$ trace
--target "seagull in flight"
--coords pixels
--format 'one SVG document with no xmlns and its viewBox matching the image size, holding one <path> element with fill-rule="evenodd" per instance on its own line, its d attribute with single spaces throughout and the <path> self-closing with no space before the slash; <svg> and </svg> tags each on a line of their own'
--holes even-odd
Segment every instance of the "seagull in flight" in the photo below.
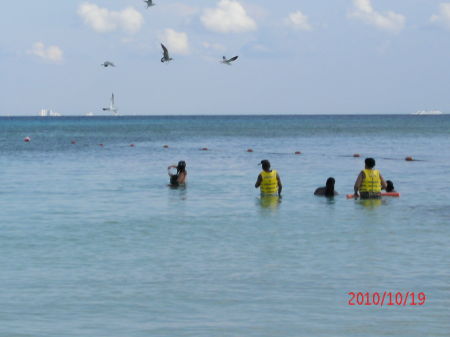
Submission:
<svg viewBox="0 0 450 337">
<path fill-rule="evenodd" d="M 172 60 L 172 58 L 170 58 L 169 53 L 166 47 L 161 43 L 161 46 L 163 50 L 163 57 L 161 58 L 161 62 L 168 62 Z"/>
<path fill-rule="evenodd" d="M 153 2 L 153 0 L 145 0 L 143 1 L 147 4 L 147 8 L 148 8 L 155 5 Z"/>
<path fill-rule="evenodd" d="M 115 67 L 115 64 L 109 61 L 105 61 L 102 65 L 101 63 L 101 66 L 106 67 L 104 68 L 111 66 L 111 67 Z"/>
<path fill-rule="evenodd" d="M 222 63 L 228 65 L 232 65 L 232 62 L 236 61 L 238 58 L 238 56 L 233 57 L 229 59 L 227 59 L 224 55 L 221 62 Z"/>
</svg>

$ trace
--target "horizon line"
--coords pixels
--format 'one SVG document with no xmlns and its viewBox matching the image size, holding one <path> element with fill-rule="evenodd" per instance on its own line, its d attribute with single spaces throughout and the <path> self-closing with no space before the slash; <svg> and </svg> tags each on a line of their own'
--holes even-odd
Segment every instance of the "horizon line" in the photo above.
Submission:
<svg viewBox="0 0 450 337">
<path fill-rule="evenodd" d="M 265 114 L 252 113 L 248 114 L 168 114 L 164 115 L 160 114 L 141 114 L 111 115 L 79 115 L 75 114 L 55 116 L 40 116 L 36 114 L 30 115 L 26 114 L 22 115 L 14 115 L 0 114 L 0 118 L 19 117 L 29 117 L 50 118 L 54 119 L 68 117 L 84 117 L 88 118 L 97 117 L 157 117 L 205 117 L 236 116 L 392 116 L 396 115 L 429 116 L 435 116 L 450 115 L 444 112 L 440 114 L 427 114 L 405 113 L 313 113 L 309 113 Z"/>
</svg>

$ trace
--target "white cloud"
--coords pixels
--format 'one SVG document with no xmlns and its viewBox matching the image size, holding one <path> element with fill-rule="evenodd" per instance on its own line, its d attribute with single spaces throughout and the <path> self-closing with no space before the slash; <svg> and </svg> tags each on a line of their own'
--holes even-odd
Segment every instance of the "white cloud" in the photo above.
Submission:
<svg viewBox="0 0 450 337">
<path fill-rule="evenodd" d="M 439 7 L 439 13 L 440 14 L 431 16 L 430 20 L 431 22 L 439 24 L 449 29 L 450 29 L 450 3 L 441 3 Z"/>
<path fill-rule="evenodd" d="M 383 13 L 377 12 L 372 6 L 370 0 L 353 0 L 354 5 L 354 9 L 350 12 L 349 16 L 360 20 L 366 23 L 374 26 L 380 29 L 393 32 L 399 32 L 404 28 L 406 19 L 403 15 L 390 11 Z"/>
<path fill-rule="evenodd" d="M 31 50 L 28 51 L 28 54 L 34 55 L 39 57 L 47 61 L 49 61 L 55 63 L 59 63 L 63 61 L 63 51 L 57 46 L 51 46 L 47 47 L 41 42 L 35 42 Z"/>
<path fill-rule="evenodd" d="M 295 29 L 300 30 L 308 31 L 312 30 L 312 27 L 307 19 L 309 18 L 300 11 L 295 11 L 297 12 L 290 13 L 286 19 L 284 20 L 285 24 Z"/>
<path fill-rule="evenodd" d="M 253 31 L 257 29 L 256 23 L 247 13 L 243 6 L 238 1 L 230 0 L 221 0 L 215 9 L 206 9 L 201 18 L 203 25 L 210 30 L 222 33 L 227 33 L 231 32 L 235 33 Z"/>
<path fill-rule="evenodd" d="M 222 51 L 222 52 L 226 50 L 226 49 L 223 45 L 216 43 L 211 43 L 204 41 L 202 44 L 205 49 L 211 49 L 217 51 Z"/>
<path fill-rule="evenodd" d="M 136 33 L 141 29 L 144 21 L 143 16 L 138 11 L 131 7 L 126 8 L 121 11 L 111 11 L 105 8 L 102 8 L 94 4 L 86 2 L 86 3 L 81 4 L 78 10 L 78 14 L 82 17 L 85 23 L 97 32 L 103 33 L 121 30 L 131 34 Z"/>
<path fill-rule="evenodd" d="M 161 38 L 166 47 L 169 49 L 169 53 L 174 54 L 189 54 L 189 44 L 188 35 L 183 32 L 178 32 L 172 29 L 166 29 L 162 35 Z"/>
</svg>

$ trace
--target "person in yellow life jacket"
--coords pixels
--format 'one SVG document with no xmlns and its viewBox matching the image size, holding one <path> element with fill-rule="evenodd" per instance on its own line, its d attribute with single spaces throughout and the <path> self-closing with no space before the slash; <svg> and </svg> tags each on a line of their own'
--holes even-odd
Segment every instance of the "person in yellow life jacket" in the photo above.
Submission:
<svg viewBox="0 0 450 337">
<path fill-rule="evenodd" d="M 262 167 L 262 171 L 258 176 L 257 180 L 255 184 L 255 188 L 260 188 L 261 194 L 264 195 L 277 195 L 281 196 L 282 186 L 281 180 L 276 170 L 270 170 L 270 162 L 267 160 L 262 160 L 260 164 Z"/>
<path fill-rule="evenodd" d="M 384 179 L 381 175 L 379 171 L 374 169 L 375 165 L 375 160 L 372 158 L 365 158 L 365 169 L 361 171 L 357 178 L 354 187 L 354 199 L 358 198 L 359 196 L 363 199 L 372 199 L 381 197 L 381 190 L 387 187 L 386 183 Z"/>
</svg>

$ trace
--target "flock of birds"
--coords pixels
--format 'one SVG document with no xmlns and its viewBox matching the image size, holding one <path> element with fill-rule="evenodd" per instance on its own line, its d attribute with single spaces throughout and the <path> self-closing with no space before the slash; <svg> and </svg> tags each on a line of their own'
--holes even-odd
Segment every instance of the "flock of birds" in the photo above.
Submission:
<svg viewBox="0 0 450 337">
<path fill-rule="evenodd" d="M 163 52 L 163 57 L 161 58 L 161 62 L 168 62 L 173 60 L 170 56 L 167 47 L 163 46 L 165 45 L 161 43 L 161 45 Z M 224 56 L 222 57 L 221 63 L 228 65 L 230 65 L 239 58 L 237 57 L 239 56 L 235 56 L 233 57 L 228 59 Z M 151 0 L 146 0 L 149 1 L 153 1 Z M 104 64 L 105 65 L 107 62 L 104 63 Z M 110 61 L 109 63 L 111 63 Z"/>
<path fill-rule="evenodd" d="M 162 63 L 166 62 L 169 62 L 173 60 L 170 56 L 167 47 L 162 44 L 161 42 L 161 46 L 163 51 L 163 58 L 162 56 L 161 61 Z M 227 58 L 223 56 L 221 63 L 228 65 L 230 65 L 235 61 L 238 59 L 238 55 L 231 58 Z M 101 65 L 104 67 L 115 67 L 114 63 L 110 61 L 106 61 Z M 144 1 L 147 5 L 147 9 L 155 5 L 152 0 L 144 0 Z"/>
<path fill-rule="evenodd" d="M 173 60 L 170 56 L 169 52 L 167 48 L 164 44 L 161 43 L 162 50 L 163 52 L 163 56 L 161 60 L 162 63 L 169 62 Z M 230 58 L 223 56 L 221 61 L 219 62 L 221 63 L 229 66 L 238 59 L 238 55 Z M 111 102 L 109 107 L 107 108 L 103 108 L 103 111 L 108 111 L 113 112 L 116 116 L 118 109 L 115 107 L 114 102 L 114 94 L 112 94 Z M 105 61 L 100 65 L 106 68 L 111 67 L 115 67 L 114 63 L 110 61 Z M 152 0 L 145 0 L 143 1 L 147 4 L 147 8 L 149 8 L 155 5 Z"/>
<path fill-rule="evenodd" d="M 169 62 L 173 60 L 170 56 L 167 47 L 165 47 L 161 42 L 161 46 L 163 51 L 163 57 L 161 58 L 161 62 Z M 238 59 L 238 55 L 228 59 L 224 55 L 222 59 L 220 62 L 227 65 L 231 65 L 232 63 Z M 106 68 L 107 67 L 115 67 L 114 63 L 110 61 L 105 61 L 105 62 L 100 65 Z M 146 1 L 150 1 L 152 0 L 148 0 Z"/>
</svg>

